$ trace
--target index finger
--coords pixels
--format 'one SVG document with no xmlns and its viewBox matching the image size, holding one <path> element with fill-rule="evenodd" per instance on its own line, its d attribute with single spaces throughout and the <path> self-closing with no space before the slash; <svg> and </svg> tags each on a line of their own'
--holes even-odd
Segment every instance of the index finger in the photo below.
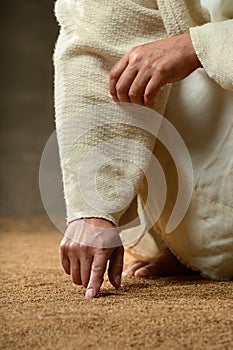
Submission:
<svg viewBox="0 0 233 350">
<path fill-rule="evenodd" d="M 106 270 L 107 263 L 109 258 L 108 249 L 97 249 L 95 253 L 93 259 L 91 273 L 86 293 L 86 297 L 89 298 L 96 296 L 99 292 L 104 279 L 104 274 Z"/>
<path fill-rule="evenodd" d="M 117 95 L 116 86 L 117 83 L 121 75 L 127 66 L 128 64 L 128 56 L 125 56 L 117 62 L 114 66 L 110 72 L 109 77 L 109 90 L 112 97 L 115 102 L 119 102 Z"/>
</svg>

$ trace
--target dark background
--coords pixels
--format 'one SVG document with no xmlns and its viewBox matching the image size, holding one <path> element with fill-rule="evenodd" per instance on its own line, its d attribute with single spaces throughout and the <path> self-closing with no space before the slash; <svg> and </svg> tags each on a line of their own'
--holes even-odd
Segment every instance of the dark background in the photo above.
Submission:
<svg viewBox="0 0 233 350">
<path fill-rule="evenodd" d="M 42 152 L 47 140 L 54 129 L 53 74 L 53 65 L 52 58 L 55 44 L 58 33 L 58 28 L 53 10 L 55 1 L 47 0 L 0 1 L 1 62 L 0 97 L 0 206 L 0 214 L 26 218 L 45 214 L 40 196 L 38 179 L 39 173 L 39 165 Z"/>
</svg>

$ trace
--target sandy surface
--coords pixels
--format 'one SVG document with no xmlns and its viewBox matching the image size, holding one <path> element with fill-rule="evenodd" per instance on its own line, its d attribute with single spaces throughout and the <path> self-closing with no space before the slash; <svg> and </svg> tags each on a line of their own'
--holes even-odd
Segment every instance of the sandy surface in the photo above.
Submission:
<svg viewBox="0 0 233 350">
<path fill-rule="evenodd" d="M 0 338 L 0 349 L 67 349 L 199 349 L 233 349 L 233 282 L 213 282 L 195 277 L 162 278 L 155 280 L 148 280 L 123 278 L 122 288 L 116 291 L 105 280 L 100 297 L 90 300 L 84 300 L 84 289 L 72 284 L 69 277 L 63 273 L 59 260 L 59 242 L 62 235 L 58 232 L 44 220 L 38 221 L 30 224 L 17 221 L 1 220 L 0 235 L 1 299 Z"/>
</svg>

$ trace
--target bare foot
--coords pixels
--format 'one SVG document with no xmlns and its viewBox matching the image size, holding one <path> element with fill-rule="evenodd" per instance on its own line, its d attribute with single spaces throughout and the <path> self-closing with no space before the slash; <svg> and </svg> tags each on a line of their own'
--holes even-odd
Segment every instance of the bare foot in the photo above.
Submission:
<svg viewBox="0 0 233 350">
<path fill-rule="evenodd" d="M 128 265 L 124 272 L 126 275 L 136 277 L 144 277 L 167 276 L 173 276 L 188 273 L 192 271 L 185 266 L 180 263 L 178 259 L 174 256 L 168 248 L 158 254 L 155 258 L 149 261 L 139 261 L 135 260 Z"/>
</svg>

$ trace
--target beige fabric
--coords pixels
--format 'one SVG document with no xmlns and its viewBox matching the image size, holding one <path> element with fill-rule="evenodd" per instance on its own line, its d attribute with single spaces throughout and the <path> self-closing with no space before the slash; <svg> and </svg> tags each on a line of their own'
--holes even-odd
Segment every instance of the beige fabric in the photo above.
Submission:
<svg viewBox="0 0 233 350">
<path fill-rule="evenodd" d="M 232 198 L 233 188 L 233 165 L 232 150 L 233 128 L 233 94 L 222 89 L 200 69 L 180 83 L 173 85 L 165 115 L 177 129 L 185 141 L 191 155 L 194 169 L 194 193 L 192 202 L 187 215 L 180 226 L 170 235 L 165 234 L 165 227 L 175 200 L 174 181 L 176 170 L 169 156 L 161 145 L 157 147 L 156 154 L 166 172 L 169 190 L 169 195 L 164 212 L 152 235 L 156 238 L 156 234 L 159 229 L 164 240 L 176 256 L 185 264 L 193 269 L 202 271 L 203 275 L 216 279 L 233 277 L 233 202 Z M 233 58 L 231 41 L 232 37 L 226 32 L 231 28 L 232 20 L 221 24 L 227 41 L 222 43 L 223 48 L 229 47 L 227 57 L 222 65 L 219 57 L 224 51 L 217 55 L 216 41 L 207 39 L 204 33 L 207 27 L 208 36 L 212 34 L 210 30 L 212 24 L 190 29 L 193 33 L 201 33 L 207 42 L 212 44 L 214 56 L 204 54 L 203 59 L 210 63 L 210 70 L 215 73 L 216 80 L 224 87 L 232 89 L 233 73 L 231 62 Z M 131 249 L 144 258 L 147 254 L 147 245 L 139 243 Z M 150 242 L 150 257 L 157 253 L 158 246 L 154 242 L 154 253 Z M 227 11 L 225 6 L 221 7 L 226 17 Z M 220 18 L 220 14 L 215 12 L 214 18 Z M 220 31 L 219 23 L 214 25 L 214 34 L 217 25 Z M 202 42 L 202 47 L 206 48 L 206 43 Z M 220 32 L 217 36 L 220 43 Z M 216 64 L 211 66 L 214 59 Z M 231 13 L 231 5 L 228 13 Z M 144 237 L 144 241 L 148 238 Z"/>
<path fill-rule="evenodd" d="M 57 43 L 54 56 L 55 66 L 55 93 L 56 123 L 63 174 L 68 221 L 75 218 L 88 217 L 100 217 L 105 218 L 117 224 L 122 213 L 107 213 L 102 210 L 96 211 L 84 201 L 80 192 L 77 188 L 72 191 L 68 191 L 69 184 L 75 176 L 75 171 L 77 164 L 90 147 L 106 138 L 119 133 L 119 125 L 110 129 L 107 137 L 107 131 L 99 129 L 90 133 L 84 139 L 80 140 L 72 157 L 75 161 L 73 167 L 65 164 L 66 143 L 68 139 L 75 138 L 73 134 L 75 131 L 70 120 L 76 113 L 81 127 L 83 115 L 78 115 L 78 111 L 82 111 L 90 106 L 112 101 L 108 89 L 109 71 L 118 60 L 134 46 L 150 41 L 161 39 L 167 36 L 156 2 L 151 0 L 131 1 L 127 0 L 115 1 L 99 1 L 96 7 L 96 1 L 58 0 L 55 9 L 57 17 L 61 25 L 61 31 Z M 108 188 L 115 183 L 112 179 L 115 174 L 102 171 L 103 191 L 107 200 L 112 201 L 115 195 L 115 187 Z M 155 101 L 156 110 L 163 113 L 168 97 L 169 87 L 165 87 L 159 94 Z M 125 166 L 125 175 L 134 187 L 136 193 L 140 184 L 140 175 L 138 171 L 133 172 Z M 133 139 L 139 132 L 132 130 L 121 130 L 121 136 Z M 146 135 L 141 134 L 140 142 L 152 150 L 153 144 Z M 142 157 L 139 152 L 138 157 Z"/>
<path fill-rule="evenodd" d="M 182 0 L 178 1 L 167 0 L 155 2 L 151 1 L 98 1 L 98 8 L 95 1 L 58 0 L 56 4 L 56 13 L 62 27 L 55 51 L 55 94 L 57 130 L 63 174 L 65 195 L 69 221 L 75 218 L 95 216 L 105 218 L 118 224 L 122 213 L 96 212 L 85 203 L 78 191 L 66 191 L 74 177 L 70 163 L 68 167 L 64 164 L 66 140 L 75 132 L 69 122 L 71 116 L 89 106 L 110 101 L 108 90 L 108 74 L 113 64 L 133 46 L 164 37 L 187 32 L 191 26 L 199 26 L 190 29 L 194 46 L 207 74 L 225 89 L 232 90 L 232 38 L 229 34 L 232 27 L 232 22 L 204 24 L 209 18 L 208 13 L 201 8 L 199 1 Z M 192 203 L 186 218 L 173 234 L 165 235 L 164 229 L 174 203 L 175 197 L 174 169 L 172 167 L 172 162 L 164 148 L 158 143 L 154 149 L 155 156 L 160 160 L 167 175 L 168 187 L 168 197 L 164 211 L 156 227 L 148 233 L 144 227 L 149 217 L 140 217 L 142 232 L 141 238 L 130 246 L 134 251 L 145 256 L 152 256 L 167 244 L 182 262 L 194 269 L 201 270 L 203 274 L 212 278 L 228 278 L 233 276 L 233 234 L 232 193 L 233 175 L 232 156 L 232 93 L 226 93 L 201 70 L 182 82 L 173 86 L 165 114 L 175 125 L 187 144 L 194 164 L 195 190 Z M 109 135 L 100 131 L 94 132 L 73 150 L 74 158 L 77 163 L 87 149 Z M 144 204 L 146 195 L 145 184 L 136 172 L 129 171 L 126 166 L 125 175 L 133 183 L 138 200 L 138 208 Z M 102 177 L 103 191 L 108 199 L 112 200 L 113 188 L 105 185 L 113 182 L 114 173 L 103 172 Z M 155 109 L 162 113 L 167 104 L 169 89 L 165 88 L 155 101 Z M 141 135 L 141 142 L 152 150 L 153 142 L 148 141 L 148 135 Z M 130 137 L 129 130 L 120 130 L 123 136 Z M 128 214 L 132 214 L 129 207 Z"/>
<path fill-rule="evenodd" d="M 201 7 L 200 1 L 196 0 L 181 0 L 177 1 L 171 0 L 157 0 L 158 4 L 167 32 L 169 36 L 182 34 L 188 32 L 190 27 L 200 26 L 204 24 L 210 20 L 209 14 L 206 10 Z"/>
<path fill-rule="evenodd" d="M 233 62 L 233 47 L 232 43 L 233 29 L 233 19 L 222 22 L 214 23 L 209 23 L 199 28 L 191 28 L 190 32 L 193 44 L 196 52 L 203 66 L 209 77 L 213 79 L 226 90 L 233 90 L 233 68 L 232 70 Z M 233 2 L 231 6 L 233 7 Z"/>
<path fill-rule="evenodd" d="M 232 151 L 233 129 L 233 93 L 223 91 L 217 84 L 210 80 L 203 70 L 199 70 L 183 81 L 173 86 L 167 107 L 165 115 L 175 126 L 184 140 L 189 150 L 192 159 L 194 172 L 194 191 L 192 201 L 188 213 L 180 225 L 170 234 L 165 234 L 165 228 L 175 201 L 177 192 L 176 169 L 171 158 L 162 145 L 158 145 L 156 149 L 156 156 L 162 164 L 166 174 L 168 187 L 168 197 L 164 211 L 155 228 L 155 232 L 160 231 L 164 241 L 183 263 L 195 270 L 200 270 L 203 274 L 215 279 L 233 277 L 233 162 Z M 144 259 L 147 254 L 147 247 L 139 242 L 137 246 L 132 249 L 137 253 L 142 255 Z M 150 257 L 157 253 L 157 247 L 154 243 L 154 253 L 150 242 Z"/>
</svg>

